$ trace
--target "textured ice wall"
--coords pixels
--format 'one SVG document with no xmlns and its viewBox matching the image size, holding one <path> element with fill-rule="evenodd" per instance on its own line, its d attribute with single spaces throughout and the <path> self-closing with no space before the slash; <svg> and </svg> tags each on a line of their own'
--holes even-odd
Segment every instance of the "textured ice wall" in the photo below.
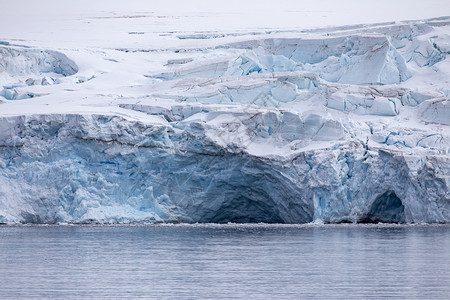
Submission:
<svg viewBox="0 0 450 300">
<path fill-rule="evenodd" d="M 259 157 L 240 151 L 231 141 L 223 147 L 207 136 L 221 129 L 210 123 L 189 122 L 184 124 L 182 129 L 177 129 L 162 121 L 158 123 L 146 123 L 105 115 L 53 115 L 1 118 L 0 201 L 0 217 L 2 221 L 49 223 L 60 222 L 139 222 L 143 221 L 228 222 L 257 222 L 302 223 L 317 220 L 328 222 L 359 221 L 446 222 L 450 219 L 449 188 L 450 160 L 448 155 L 409 155 L 381 150 L 368 150 L 364 144 L 343 142 L 330 149 L 305 151 L 286 157 Z M 393 208 L 387 208 L 386 195 L 395 199 Z M 252 131 L 251 115 L 241 119 Z M 283 123 L 280 128 L 271 134 L 283 136 Z M 294 126 L 288 114 L 285 121 Z"/>
</svg>

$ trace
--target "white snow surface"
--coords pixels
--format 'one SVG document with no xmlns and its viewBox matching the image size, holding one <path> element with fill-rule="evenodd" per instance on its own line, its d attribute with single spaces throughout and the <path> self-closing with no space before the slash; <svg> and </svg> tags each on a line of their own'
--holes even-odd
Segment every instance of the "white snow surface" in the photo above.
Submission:
<svg viewBox="0 0 450 300">
<path fill-rule="evenodd" d="M 60 1 L 47 1 L 31 4 L 24 10 L 13 9 L 26 4 L 18 1 L 0 14 L 0 188 L 0 223 L 266 222 L 271 223 L 348 222 L 443 223 L 450 222 L 450 59 L 450 16 L 416 21 L 399 21 L 392 16 L 354 10 L 353 25 L 334 3 L 326 1 L 330 10 L 321 10 L 318 5 L 297 10 L 293 1 L 283 1 L 294 6 L 288 11 L 264 2 L 257 18 L 245 10 L 214 10 L 206 4 L 202 13 L 197 8 L 168 10 L 169 4 L 149 8 L 143 2 L 132 0 L 127 8 L 101 5 L 60 7 Z M 419 15 L 404 10 L 402 18 L 435 17 L 434 10 L 422 10 Z M 431 1 L 427 9 L 438 8 L 440 15 L 450 8 L 445 1 Z M 321 15 L 328 20 L 326 28 L 316 19 Z M 376 24 L 360 25 L 362 16 Z M 18 17 L 28 18 L 28 22 L 11 22 Z M 62 14 L 48 13 L 49 5 Z"/>
</svg>

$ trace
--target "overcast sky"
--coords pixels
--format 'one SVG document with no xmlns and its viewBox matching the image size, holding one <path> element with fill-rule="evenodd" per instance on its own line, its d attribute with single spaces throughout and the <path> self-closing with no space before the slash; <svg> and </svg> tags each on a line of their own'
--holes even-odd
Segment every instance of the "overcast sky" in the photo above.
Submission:
<svg viewBox="0 0 450 300">
<path fill-rule="evenodd" d="M 0 40 L 22 39 L 45 42 L 64 39 L 70 37 L 76 42 L 88 41 L 90 34 L 92 43 L 103 37 L 109 38 L 108 33 L 120 31 L 172 32 L 254 30 L 269 29 L 303 29 L 336 25 L 357 24 L 430 18 L 450 15 L 450 0 L 339 0 L 310 0 L 306 1 L 292 0 L 226 0 L 222 1 L 202 0 L 126 0 L 122 1 L 102 0 L 41 0 L 37 1 L 23 0 L 0 0 Z M 148 17 L 110 21 L 98 17 L 140 16 Z"/>
<path fill-rule="evenodd" d="M 264 11 L 279 15 L 289 11 L 320 11 L 346 15 L 351 12 L 357 17 L 362 14 L 368 17 L 377 19 L 408 18 L 419 18 L 445 15 L 450 13 L 450 1 L 446 0 L 343 0 L 310 0 L 306 1 L 296 0 L 228 0 L 223 1 L 203 0 L 135 0 L 116 1 L 108 0 L 42 0 L 38 1 L 20 0 L 1 0 L 1 15 L 57 14 L 59 13 L 66 14 L 83 12 L 88 13 L 94 13 L 104 11 L 116 11 L 131 12 L 136 11 L 175 12 L 235 12 L 242 13 L 255 11 L 259 12 Z"/>
</svg>

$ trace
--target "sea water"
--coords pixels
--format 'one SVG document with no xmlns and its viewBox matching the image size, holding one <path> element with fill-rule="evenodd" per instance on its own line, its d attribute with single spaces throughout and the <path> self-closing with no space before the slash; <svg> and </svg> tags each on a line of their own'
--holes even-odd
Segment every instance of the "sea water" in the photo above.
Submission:
<svg viewBox="0 0 450 300">
<path fill-rule="evenodd" d="M 0 226 L 0 299 L 136 299 L 359 299 L 449 299 L 450 295 L 450 226 L 356 225 L 240 225 L 234 224 L 216 225 L 115 226 Z"/>
</svg>

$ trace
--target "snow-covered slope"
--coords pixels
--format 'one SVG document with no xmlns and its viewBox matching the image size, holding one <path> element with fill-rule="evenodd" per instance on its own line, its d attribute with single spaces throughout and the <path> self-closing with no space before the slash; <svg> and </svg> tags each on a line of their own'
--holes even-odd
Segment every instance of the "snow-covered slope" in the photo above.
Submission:
<svg viewBox="0 0 450 300">
<path fill-rule="evenodd" d="M 262 32 L 172 35 L 167 46 L 118 48 L 45 48 L 3 41 L 0 48 L 0 222 L 54 223 L 59 222 L 266 222 L 289 223 L 322 222 L 371 222 L 444 223 L 450 221 L 450 59 L 450 17 L 431 20 L 283 32 Z"/>
</svg>

